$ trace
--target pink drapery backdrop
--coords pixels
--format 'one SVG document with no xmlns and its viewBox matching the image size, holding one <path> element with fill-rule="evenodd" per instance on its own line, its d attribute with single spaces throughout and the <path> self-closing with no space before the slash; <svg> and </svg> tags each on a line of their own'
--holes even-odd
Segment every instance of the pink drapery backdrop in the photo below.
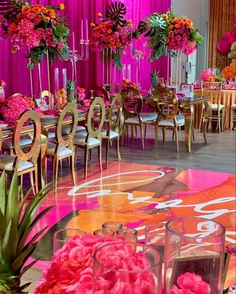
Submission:
<svg viewBox="0 0 236 294">
<path fill-rule="evenodd" d="M 11 54 L 11 48 L 9 39 L 2 39 L 0 42 L 0 79 L 4 80 L 7 84 L 6 89 L 6 96 L 19 91 L 30 96 L 30 85 L 29 72 L 27 68 L 28 61 L 25 57 L 27 51 L 21 50 L 15 54 Z M 74 31 L 76 50 L 79 46 L 79 42 L 81 35 L 81 20 L 88 20 L 88 25 L 92 22 L 97 22 L 97 14 L 100 12 L 105 15 L 106 6 L 113 0 L 77 0 L 75 1 L 65 1 L 65 9 L 64 13 L 71 31 L 71 37 Z M 88 61 L 77 61 L 78 86 L 86 88 L 86 90 L 93 89 L 95 85 L 102 85 L 102 63 L 98 54 L 90 50 Z M 123 0 L 127 8 L 127 19 L 131 19 L 136 26 L 140 20 L 148 16 L 154 12 L 165 12 L 170 8 L 171 0 L 159 1 L 148 0 L 144 1 L 140 0 Z M 148 50 L 143 46 L 145 37 L 138 41 L 134 41 L 134 47 L 144 51 L 145 55 L 141 60 L 140 81 L 142 88 L 148 88 L 150 85 L 150 73 L 152 69 L 156 69 L 162 77 L 166 77 L 167 71 L 167 58 L 163 57 L 151 64 L 148 60 Z M 63 87 L 62 78 L 62 69 L 67 68 L 67 79 L 71 78 L 71 61 L 57 61 L 52 64 L 50 72 L 50 76 L 52 81 L 54 80 L 54 68 L 59 67 L 59 87 Z M 130 64 L 131 72 L 131 79 L 136 82 L 136 68 L 137 64 L 135 60 L 130 57 L 130 49 L 128 48 L 125 55 L 122 60 L 125 65 Z M 41 63 L 42 89 L 48 89 L 48 84 L 46 63 L 45 60 Z M 38 69 L 36 65 L 33 71 L 34 96 L 37 97 L 39 90 Z M 30 2 L 48 5 L 58 5 L 62 0 L 36 0 Z M 72 48 L 72 38 L 70 38 L 69 44 Z M 52 83 L 52 90 L 54 90 L 54 83 Z M 122 71 L 119 76 L 122 77 Z M 89 27 L 89 34 L 91 32 Z"/>
</svg>

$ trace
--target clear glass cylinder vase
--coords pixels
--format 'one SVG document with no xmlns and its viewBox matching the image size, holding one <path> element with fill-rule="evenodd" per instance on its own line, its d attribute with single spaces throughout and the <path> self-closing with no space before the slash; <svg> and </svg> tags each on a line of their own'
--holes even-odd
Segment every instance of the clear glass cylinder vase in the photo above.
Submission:
<svg viewBox="0 0 236 294">
<path fill-rule="evenodd" d="M 159 286 L 160 278 L 160 258 L 158 253 L 152 248 L 146 245 L 133 242 L 123 242 L 117 241 L 98 248 L 94 255 L 94 293 L 122 293 L 145 294 L 157 294 L 161 293 L 161 287 Z"/>
<path fill-rule="evenodd" d="M 178 217 L 171 220 L 166 223 L 165 259 L 165 289 L 167 294 L 170 293 L 173 288 L 183 289 L 183 281 L 188 273 L 190 273 L 189 277 L 194 281 L 201 278 L 202 279 L 201 286 L 208 284 L 211 290 L 203 293 L 218 294 L 222 293 L 224 260 L 225 252 L 224 242 L 225 238 L 225 228 L 220 224 L 211 220 L 195 217 Z M 193 287 L 197 285 L 197 283 L 193 282 Z"/>
</svg>

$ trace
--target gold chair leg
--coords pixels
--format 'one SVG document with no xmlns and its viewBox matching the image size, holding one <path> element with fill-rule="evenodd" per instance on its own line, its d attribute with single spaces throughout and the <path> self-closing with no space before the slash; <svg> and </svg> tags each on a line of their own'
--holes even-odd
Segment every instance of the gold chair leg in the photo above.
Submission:
<svg viewBox="0 0 236 294">
<path fill-rule="evenodd" d="M 146 138 L 147 126 L 147 124 L 143 125 L 145 126 L 144 129 L 144 138 Z"/>
<path fill-rule="evenodd" d="M 157 146 L 158 142 L 158 125 L 155 124 L 154 126 L 155 138 L 155 146 Z"/>
<path fill-rule="evenodd" d="M 175 133 L 176 147 L 176 151 L 179 152 L 179 145 L 178 134 L 178 130 L 179 129 L 175 128 Z"/>
<path fill-rule="evenodd" d="M 36 168 L 34 173 L 35 175 L 35 190 L 37 194 L 39 192 L 38 183 L 38 169 Z"/>
<path fill-rule="evenodd" d="M 34 195 L 36 195 L 35 187 L 34 182 L 33 175 L 33 171 L 29 173 L 30 175 L 30 179 L 32 190 Z"/>
<path fill-rule="evenodd" d="M 53 161 L 54 169 L 53 173 L 54 181 L 55 189 L 57 189 L 58 175 L 58 173 L 59 161 L 57 157 L 54 157 Z"/>
<path fill-rule="evenodd" d="M 87 174 L 88 162 L 88 153 L 89 151 L 87 145 L 84 150 L 84 156 L 85 160 L 84 165 L 84 178 L 86 179 L 87 178 Z"/>
<path fill-rule="evenodd" d="M 144 125 L 140 124 L 140 131 L 142 144 L 142 148 L 144 151 L 144 139 L 143 126 Z"/>
<path fill-rule="evenodd" d="M 106 168 L 108 168 L 109 155 L 110 141 L 108 138 L 106 141 Z"/>
<path fill-rule="evenodd" d="M 203 123 L 203 133 L 204 143 L 207 144 L 206 134 L 207 130 L 207 121 L 204 120 Z"/>
<path fill-rule="evenodd" d="M 73 182 L 74 185 L 76 185 L 76 181 L 75 168 L 75 152 L 73 149 L 72 154 L 72 156 L 70 158 L 71 170 Z"/>
<path fill-rule="evenodd" d="M 100 167 L 100 171 L 102 172 L 102 143 L 101 143 L 98 148 L 99 163 Z"/>
<path fill-rule="evenodd" d="M 218 112 L 218 117 L 217 124 L 219 132 L 220 134 L 221 132 L 221 114 L 219 110 Z"/>
<path fill-rule="evenodd" d="M 118 135 L 117 140 L 116 150 L 117 152 L 117 160 L 120 161 L 121 159 L 120 150 L 120 146 L 119 145 L 120 139 Z"/>
<path fill-rule="evenodd" d="M 165 142 L 165 127 L 162 127 L 162 131 L 163 139 L 163 145 Z"/>
</svg>

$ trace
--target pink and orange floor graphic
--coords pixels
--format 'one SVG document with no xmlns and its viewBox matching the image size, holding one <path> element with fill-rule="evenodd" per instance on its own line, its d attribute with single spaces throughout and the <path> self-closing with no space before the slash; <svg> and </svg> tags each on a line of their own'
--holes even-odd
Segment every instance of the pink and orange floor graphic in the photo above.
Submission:
<svg viewBox="0 0 236 294">
<path fill-rule="evenodd" d="M 88 178 L 84 180 L 82 171 L 77 171 L 77 186 L 73 186 L 71 176 L 63 177 L 58 187 L 57 192 L 51 191 L 41 207 L 54 206 L 38 225 L 37 231 L 48 225 L 48 230 L 38 243 L 34 258 L 38 258 L 42 261 L 36 264 L 39 268 L 43 267 L 51 257 L 53 249 L 53 242 L 52 237 L 54 232 L 62 228 L 77 228 L 87 232 L 92 232 L 97 229 L 101 228 L 102 223 L 112 220 L 118 221 L 129 227 L 137 229 L 139 239 L 144 239 L 144 229 L 147 224 L 166 221 L 177 216 L 198 216 L 214 220 L 224 225 L 226 230 L 226 243 L 236 243 L 236 204 L 235 191 L 236 175 L 202 170 L 182 169 L 123 162 L 110 162 L 108 169 L 100 173 L 97 165 L 91 166 Z"/>
</svg>

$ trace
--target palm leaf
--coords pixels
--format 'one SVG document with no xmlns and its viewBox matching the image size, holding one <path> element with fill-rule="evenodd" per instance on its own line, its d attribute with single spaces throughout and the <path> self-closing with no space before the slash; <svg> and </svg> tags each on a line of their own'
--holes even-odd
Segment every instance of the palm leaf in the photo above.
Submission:
<svg viewBox="0 0 236 294">
<path fill-rule="evenodd" d="M 125 6 L 124 3 L 120 2 L 112 2 L 110 6 L 109 5 L 106 11 L 106 18 L 108 18 L 114 21 L 116 25 L 122 26 L 126 24 L 126 22 L 124 19 L 124 17 L 127 11 Z"/>
</svg>

